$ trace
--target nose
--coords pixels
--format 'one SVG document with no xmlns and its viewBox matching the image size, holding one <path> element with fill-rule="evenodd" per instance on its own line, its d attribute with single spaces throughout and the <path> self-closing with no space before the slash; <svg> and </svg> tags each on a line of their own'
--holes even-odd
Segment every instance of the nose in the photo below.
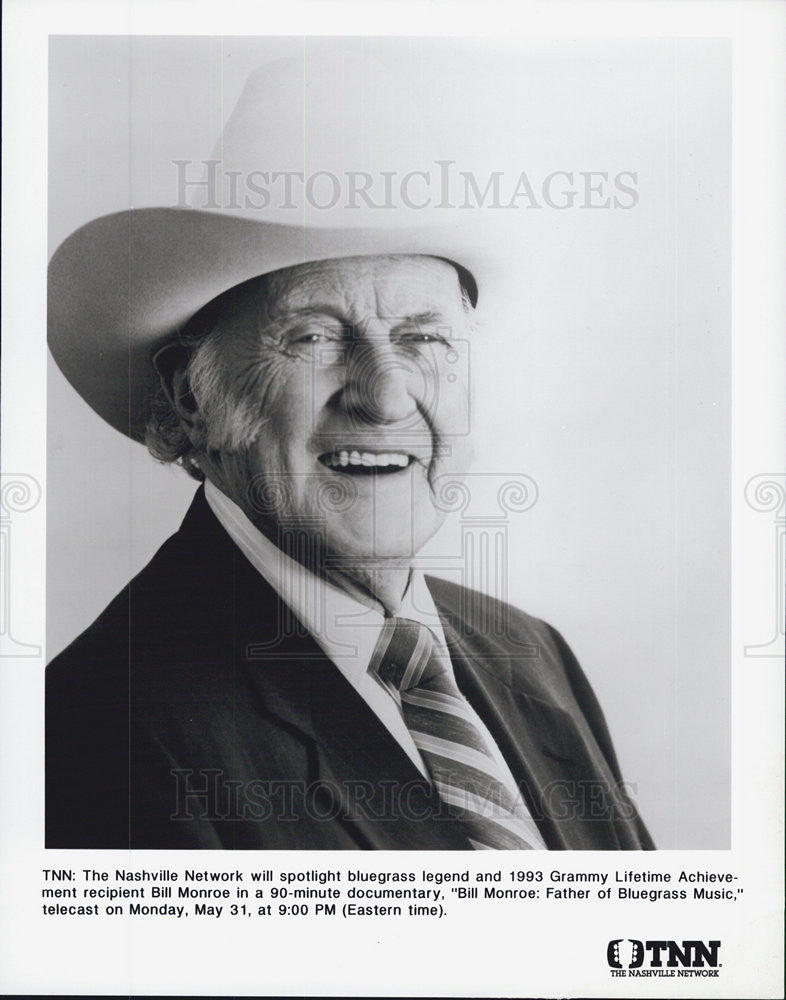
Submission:
<svg viewBox="0 0 786 1000">
<path fill-rule="evenodd" d="M 358 421 L 366 423 L 389 424 L 405 421 L 417 413 L 417 402 L 412 390 L 413 380 L 417 375 L 411 360 L 395 351 L 386 337 L 358 341 L 349 349 L 342 399 L 343 407 Z"/>
</svg>

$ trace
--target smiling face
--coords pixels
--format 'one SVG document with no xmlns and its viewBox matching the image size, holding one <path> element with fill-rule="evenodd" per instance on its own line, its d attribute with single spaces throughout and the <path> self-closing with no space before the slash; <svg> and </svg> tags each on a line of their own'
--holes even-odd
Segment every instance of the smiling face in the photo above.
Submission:
<svg viewBox="0 0 786 1000">
<path fill-rule="evenodd" d="M 440 475 L 463 475 L 469 463 L 468 341 L 471 325 L 454 267 L 436 258 L 411 256 L 335 259 L 286 269 L 245 284 L 220 316 L 211 336 L 224 384 L 221 412 L 205 413 L 207 438 L 214 443 L 202 465 L 208 477 L 235 501 L 267 536 L 302 562 L 313 563 L 318 551 L 342 562 L 347 572 L 366 561 L 408 561 L 434 533 L 444 518 L 431 491 Z M 231 444 L 233 424 L 254 426 L 253 439 Z M 199 405 L 199 381 L 193 389 Z"/>
</svg>

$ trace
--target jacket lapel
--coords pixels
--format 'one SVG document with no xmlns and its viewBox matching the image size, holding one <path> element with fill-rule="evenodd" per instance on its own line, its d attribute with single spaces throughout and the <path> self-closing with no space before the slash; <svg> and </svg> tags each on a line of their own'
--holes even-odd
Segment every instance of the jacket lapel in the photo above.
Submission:
<svg viewBox="0 0 786 1000">
<path fill-rule="evenodd" d="M 301 777 L 309 787 L 316 820 L 340 822 L 351 828 L 360 846 L 377 849 L 451 849 L 468 847 L 468 843 L 453 823 L 441 821 L 439 800 L 392 735 L 337 669 L 311 641 L 305 657 L 282 660 L 274 658 L 248 663 L 248 677 L 267 713 L 277 718 L 281 725 L 297 730 L 312 746 L 307 773 Z"/>
<path fill-rule="evenodd" d="M 549 849 L 620 849 L 614 826 L 598 802 L 598 816 L 592 814 L 592 796 L 602 794 L 613 782 L 609 773 L 608 781 L 598 780 L 607 770 L 599 751 L 588 744 L 579 731 L 571 714 L 546 696 L 540 685 L 535 694 L 525 679 L 532 674 L 532 657 L 527 655 L 529 670 L 517 669 L 517 658 L 502 646 L 491 643 L 487 636 L 479 637 L 480 642 L 459 634 L 442 608 L 439 608 L 445 634 L 459 687 L 484 721 L 507 763 Z"/>
<path fill-rule="evenodd" d="M 275 592 L 234 545 L 209 512 L 216 528 L 227 539 L 213 539 L 219 546 L 211 550 L 215 568 L 223 575 L 223 584 L 232 596 L 225 613 L 230 614 L 236 662 L 261 711 L 308 743 L 306 773 L 292 773 L 291 779 L 304 782 L 313 798 L 312 804 L 317 822 L 338 822 L 350 829 L 359 846 L 378 849 L 465 849 L 470 845 L 455 823 L 445 821 L 440 801 L 397 741 L 308 633 L 297 622 Z"/>
</svg>

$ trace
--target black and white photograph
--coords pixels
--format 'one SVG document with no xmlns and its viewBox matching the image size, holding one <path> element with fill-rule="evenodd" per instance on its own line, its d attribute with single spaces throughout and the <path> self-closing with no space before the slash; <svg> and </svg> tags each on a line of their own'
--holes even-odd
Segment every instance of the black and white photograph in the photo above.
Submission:
<svg viewBox="0 0 786 1000">
<path fill-rule="evenodd" d="M 729 671 L 726 663 L 730 553 L 718 536 L 729 507 L 729 48 L 724 42 L 523 46 L 494 41 L 350 38 L 54 38 L 50 42 L 50 219 L 54 242 L 49 272 L 48 327 L 52 358 L 48 548 L 50 629 L 88 625 L 50 664 L 47 675 L 47 847 L 643 850 L 662 847 L 727 847 L 729 840 Z M 593 679 L 636 739 L 621 764 Z M 181 496 L 199 484 L 180 528 L 152 555 L 148 536 L 183 511 Z M 106 459 L 85 451 L 71 413 L 112 442 Z M 697 688 L 712 687 L 699 725 L 682 731 Z M 108 534 L 86 560 L 74 520 Z M 114 597 L 110 583 L 130 565 L 139 572 Z M 215 142 L 197 158 L 196 141 L 218 124 Z M 90 183 L 60 209 L 78 174 Z M 144 207 L 159 182 L 167 205 Z M 131 504 L 112 502 L 118 485 Z"/>
<path fill-rule="evenodd" d="M 15 824 L 36 862 L 11 880 L 14 896 L 32 898 L 61 955 L 103 940 L 108 961 L 126 936 L 127 971 L 63 974 L 69 992 L 195 992 L 194 977 L 169 959 L 196 931 L 210 963 L 204 986 L 219 995 L 289 993 L 512 995 L 718 996 L 747 979 L 730 958 L 743 905 L 768 906 L 752 875 L 749 796 L 766 787 L 759 834 L 769 846 L 781 825 L 776 760 L 741 749 L 750 729 L 775 746 L 783 725 L 775 713 L 783 583 L 742 622 L 742 568 L 754 553 L 778 581 L 786 566 L 764 537 L 782 533 L 783 475 L 741 447 L 753 425 L 740 316 L 740 77 L 743 29 L 527 32 L 523 22 L 472 32 L 466 15 L 440 32 L 417 23 L 422 5 L 399 4 L 400 25 L 280 18 L 179 20 L 172 2 L 161 21 L 115 3 L 105 22 L 80 16 L 67 30 L 54 14 L 34 49 L 41 66 L 32 167 L 43 194 L 31 327 L 36 340 L 35 396 L 17 394 L 5 351 L 3 438 L 33 397 L 41 402 L 25 432 L 45 461 L 3 466 L 4 688 L 31 704 L 35 811 Z M 415 941 L 416 964 L 374 984 L 364 967 L 316 973 L 344 929 L 388 963 L 399 936 Z M 268 979 L 242 961 L 225 980 L 217 970 L 235 929 L 287 955 L 302 928 L 314 968 L 287 961 Z M 460 948 L 466 969 L 442 972 L 426 959 L 427 927 L 437 948 Z M 471 954 L 475 935 L 504 958 L 486 978 Z M 558 968 L 556 936 L 565 936 L 585 973 Z M 529 927 L 528 976 L 512 972 L 518 934 Z M 778 973 L 765 961 L 759 981 L 769 990 Z M 757 947 L 771 955 L 771 922 Z M 746 516 L 748 546 L 732 525 Z"/>
</svg>

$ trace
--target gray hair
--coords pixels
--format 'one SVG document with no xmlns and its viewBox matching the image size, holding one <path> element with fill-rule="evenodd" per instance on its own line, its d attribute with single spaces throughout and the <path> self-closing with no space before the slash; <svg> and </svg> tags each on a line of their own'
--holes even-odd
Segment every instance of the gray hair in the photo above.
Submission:
<svg viewBox="0 0 786 1000">
<path fill-rule="evenodd" d="M 187 323 L 173 347 L 179 346 L 187 355 L 184 375 L 199 414 L 203 431 L 201 443 L 197 446 L 186 432 L 162 384 L 150 401 L 150 414 L 146 427 L 144 440 L 150 454 L 161 463 L 181 465 L 190 476 L 204 482 L 205 476 L 198 459 L 207 452 L 223 449 L 236 451 L 251 444 L 258 436 L 261 424 L 258 402 L 245 393 L 239 392 L 236 383 L 231 379 L 221 347 L 222 337 L 217 328 L 217 311 L 211 303 Z M 205 316 L 207 309 L 213 315 Z"/>
</svg>

